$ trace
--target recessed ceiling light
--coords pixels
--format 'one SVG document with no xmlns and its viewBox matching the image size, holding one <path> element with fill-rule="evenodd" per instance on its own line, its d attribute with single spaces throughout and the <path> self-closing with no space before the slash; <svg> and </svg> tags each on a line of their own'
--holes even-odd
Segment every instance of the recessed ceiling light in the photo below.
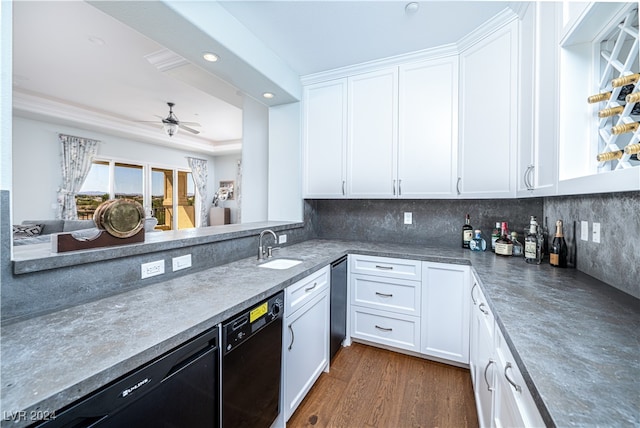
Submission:
<svg viewBox="0 0 640 428">
<path fill-rule="evenodd" d="M 265 92 L 264 94 L 263 92 L 263 97 L 267 99 L 271 99 L 275 97 L 275 95 L 273 93 L 269 92 Z"/>
<path fill-rule="evenodd" d="M 215 54 L 210 52 L 204 52 L 203 54 L 203 58 L 207 61 L 211 62 L 215 62 L 219 59 L 218 55 Z"/>
<path fill-rule="evenodd" d="M 408 14 L 413 14 L 417 12 L 419 8 L 419 3 L 417 2 L 409 2 L 411 3 L 407 3 L 405 7 L 405 12 Z"/>
<path fill-rule="evenodd" d="M 102 39 L 96 36 L 88 36 L 88 40 L 92 43 L 101 46 L 106 44 L 106 42 Z"/>
</svg>

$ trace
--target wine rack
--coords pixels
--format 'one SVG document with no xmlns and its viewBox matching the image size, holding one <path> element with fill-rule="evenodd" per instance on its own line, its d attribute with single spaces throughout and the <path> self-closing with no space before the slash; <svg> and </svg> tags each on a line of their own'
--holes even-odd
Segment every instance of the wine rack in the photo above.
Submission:
<svg viewBox="0 0 640 428">
<path fill-rule="evenodd" d="M 614 26 L 603 32 L 604 36 L 596 47 L 599 51 L 596 67 L 596 78 L 599 70 L 599 80 L 598 85 L 599 93 L 611 92 L 607 101 L 594 104 L 594 114 L 598 129 L 598 172 L 640 167 L 640 162 L 637 155 L 621 152 L 628 146 L 640 143 L 640 127 L 630 132 L 616 132 L 621 129 L 631 128 L 634 123 L 640 121 L 640 116 L 634 102 L 625 102 L 625 98 L 620 99 L 629 89 L 629 85 L 633 85 L 632 93 L 640 92 L 640 78 L 632 83 L 616 86 L 613 80 L 640 73 L 639 58 L 640 54 L 639 17 L 637 3 L 631 4 L 621 20 Z"/>
</svg>

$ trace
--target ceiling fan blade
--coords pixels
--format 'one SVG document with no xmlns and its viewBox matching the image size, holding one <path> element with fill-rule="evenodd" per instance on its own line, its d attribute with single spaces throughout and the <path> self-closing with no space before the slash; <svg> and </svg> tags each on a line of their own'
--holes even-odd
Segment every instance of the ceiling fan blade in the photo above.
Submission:
<svg viewBox="0 0 640 428">
<path fill-rule="evenodd" d="M 185 130 L 194 134 L 198 134 L 201 132 L 194 129 L 184 125 L 183 123 L 179 123 L 178 125 L 180 128 Z"/>
<path fill-rule="evenodd" d="M 199 123 L 195 122 L 180 121 L 180 124 L 185 124 L 189 126 L 202 126 Z"/>
</svg>

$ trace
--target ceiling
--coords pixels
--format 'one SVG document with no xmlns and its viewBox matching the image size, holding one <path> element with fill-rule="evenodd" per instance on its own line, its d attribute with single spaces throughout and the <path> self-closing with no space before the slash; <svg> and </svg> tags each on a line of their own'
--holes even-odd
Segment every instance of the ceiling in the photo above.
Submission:
<svg viewBox="0 0 640 428">
<path fill-rule="evenodd" d="M 242 89 L 206 71 L 204 66 L 186 60 L 187 55 L 175 46 L 169 50 L 90 4 L 80 1 L 26 1 L 13 3 L 13 55 L 14 109 L 19 115 L 38 117 L 37 112 L 58 111 L 57 122 L 68 123 L 80 120 L 87 115 L 101 118 L 100 123 L 115 122 L 117 128 L 150 142 L 175 145 L 212 154 L 224 154 L 238 149 L 242 134 Z M 405 13 L 406 1 L 220 1 L 222 7 L 255 35 L 258 40 L 298 75 L 306 75 L 455 42 L 509 5 L 509 2 L 472 2 L 464 1 L 420 2 L 416 13 Z M 175 102 L 174 112 L 180 120 L 200 123 L 198 137 L 182 131 L 170 139 L 159 126 L 139 122 L 155 120 L 168 114 L 167 101 Z M 37 103 L 48 104 L 48 109 L 32 108 Z"/>
</svg>

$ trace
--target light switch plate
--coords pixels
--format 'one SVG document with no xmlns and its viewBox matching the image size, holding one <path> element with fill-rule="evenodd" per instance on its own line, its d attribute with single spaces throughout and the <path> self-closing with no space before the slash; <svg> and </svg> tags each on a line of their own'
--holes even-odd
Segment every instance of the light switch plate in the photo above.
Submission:
<svg viewBox="0 0 640 428">
<path fill-rule="evenodd" d="M 283 244 L 287 242 L 287 235 L 285 234 L 281 234 L 279 235 L 278 236 L 278 244 Z"/>
<path fill-rule="evenodd" d="M 600 223 L 595 223 L 594 221 L 593 226 L 593 242 L 596 243 L 600 243 L 600 234 L 601 232 L 600 227 Z"/>
<path fill-rule="evenodd" d="M 172 267 L 173 271 L 176 271 L 188 268 L 192 266 L 191 253 L 186 255 L 172 258 Z"/>
<path fill-rule="evenodd" d="M 581 221 L 581 240 L 584 241 L 588 241 L 589 239 L 588 229 L 589 229 L 587 221 Z"/>
<path fill-rule="evenodd" d="M 412 224 L 412 212 L 405 212 L 404 215 L 404 224 L 407 225 Z"/>
</svg>

